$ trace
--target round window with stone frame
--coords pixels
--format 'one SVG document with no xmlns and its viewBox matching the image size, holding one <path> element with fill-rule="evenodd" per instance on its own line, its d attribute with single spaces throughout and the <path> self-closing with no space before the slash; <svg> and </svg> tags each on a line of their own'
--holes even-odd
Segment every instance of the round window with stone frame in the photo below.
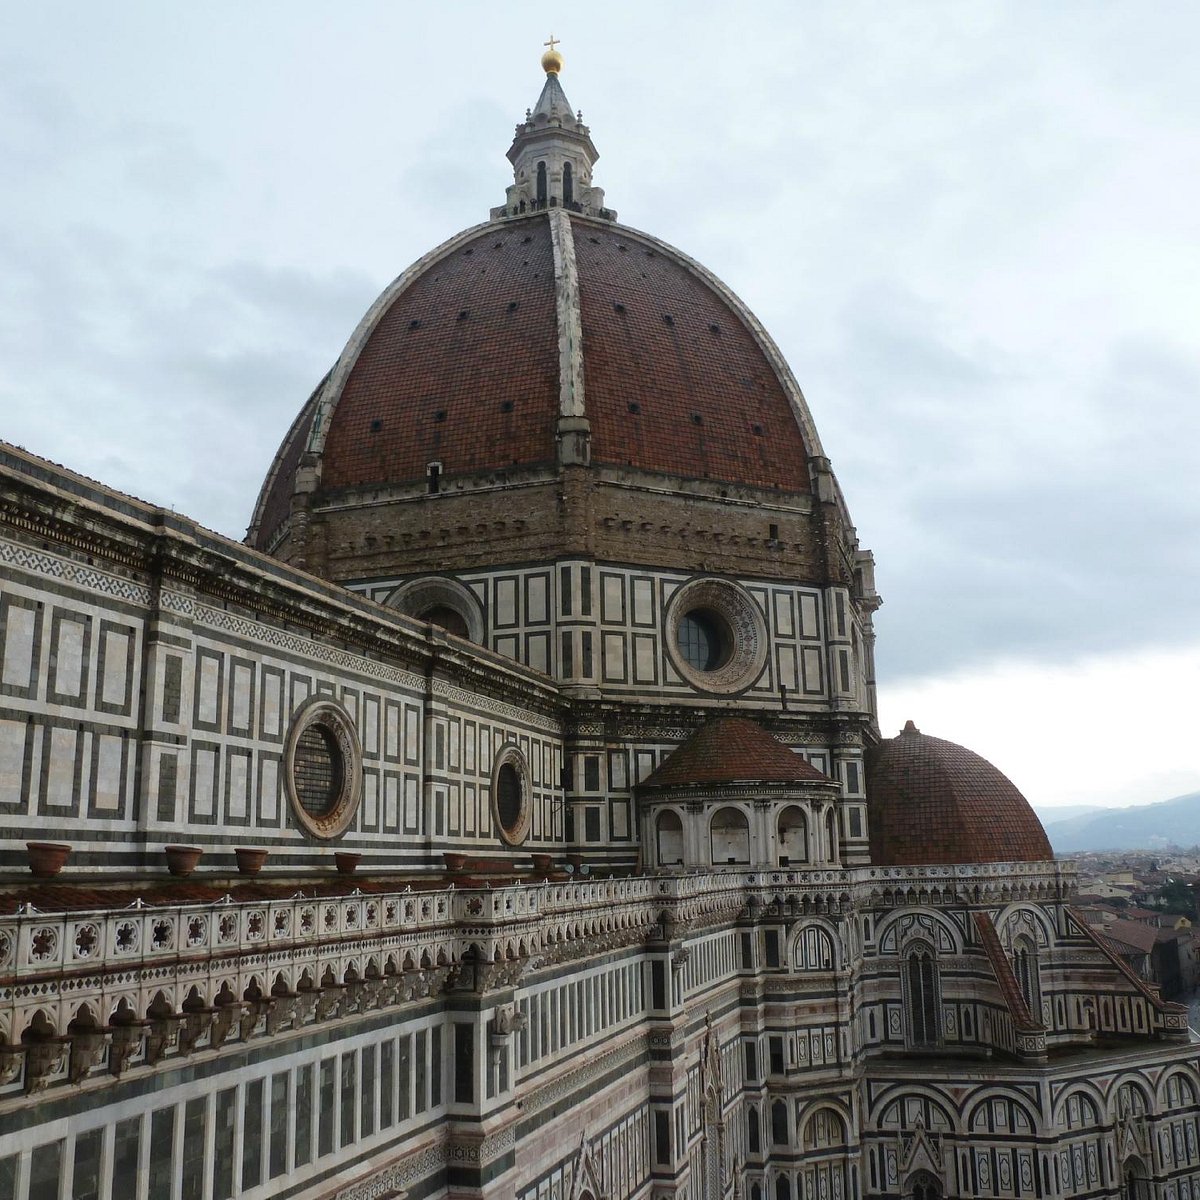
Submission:
<svg viewBox="0 0 1200 1200">
<path fill-rule="evenodd" d="M 361 798 L 362 751 L 354 725 L 345 709 L 329 697 L 317 697 L 304 704 L 294 716 L 288 733 L 284 757 L 285 787 L 295 818 L 306 831 L 318 838 L 331 839 L 343 833 L 353 820 Z"/>
<path fill-rule="evenodd" d="M 501 840 L 515 847 L 525 841 L 529 831 L 531 815 L 531 793 L 529 768 L 524 756 L 515 744 L 508 743 L 501 747 L 493 765 L 491 784 L 491 810 L 497 833 Z"/>
<path fill-rule="evenodd" d="M 665 644 L 672 664 L 682 678 L 698 690 L 727 695 L 741 692 L 756 681 L 765 667 L 767 651 L 767 627 L 759 608 L 745 589 L 729 581 L 716 579 L 693 579 L 677 590 L 667 605 L 665 613 Z"/>
</svg>

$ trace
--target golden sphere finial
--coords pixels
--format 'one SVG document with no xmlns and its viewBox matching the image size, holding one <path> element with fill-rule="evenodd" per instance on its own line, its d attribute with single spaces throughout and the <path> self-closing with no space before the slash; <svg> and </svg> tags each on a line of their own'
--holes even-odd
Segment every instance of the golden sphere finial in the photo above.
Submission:
<svg viewBox="0 0 1200 1200">
<path fill-rule="evenodd" d="M 559 43 L 552 33 L 549 40 L 543 44 L 550 48 L 542 55 L 541 65 L 546 74 L 558 75 L 563 65 L 563 56 L 555 48 Z"/>
</svg>

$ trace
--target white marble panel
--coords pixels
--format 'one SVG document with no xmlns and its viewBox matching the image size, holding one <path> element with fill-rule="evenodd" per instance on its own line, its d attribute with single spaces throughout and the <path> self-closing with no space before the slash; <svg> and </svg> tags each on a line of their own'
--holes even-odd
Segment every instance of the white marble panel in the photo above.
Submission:
<svg viewBox="0 0 1200 1200">
<path fill-rule="evenodd" d="M 97 735 L 96 774 L 93 796 L 95 807 L 101 811 L 114 812 L 120 810 L 123 787 L 123 744 L 122 739 L 109 735 Z"/>
<path fill-rule="evenodd" d="M 75 767 L 79 733 L 73 729 L 51 728 L 44 802 L 49 805 L 71 807 L 75 804 Z"/>
<path fill-rule="evenodd" d="M 633 622 L 641 624 L 649 624 L 654 621 L 653 585 L 651 580 L 643 578 L 633 579 L 631 589 L 632 609 L 631 618 Z"/>
<path fill-rule="evenodd" d="M 214 750 L 199 750 L 195 757 L 195 773 L 194 782 L 195 810 L 198 816 L 212 816 L 214 807 L 214 791 L 217 769 L 217 756 Z"/>
<path fill-rule="evenodd" d="M 128 680 L 128 665 L 130 634 L 116 630 L 105 630 L 104 635 L 103 655 L 104 669 L 104 676 L 101 682 L 101 699 L 104 704 L 115 706 L 121 706 L 125 704 Z"/>
<path fill-rule="evenodd" d="M 81 621 L 66 619 L 59 623 L 54 662 L 54 690 L 61 695 L 77 696 L 81 688 L 83 665 L 83 650 L 85 638 L 85 626 Z"/>
<path fill-rule="evenodd" d="M 6 685 L 22 688 L 30 687 L 34 670 L 33 651 L 38 612 L 13 605 L 8 607 L 5 617 L 5 641 L 3 651 L 3 665 L 0 671 L 0 682 Z"/>
<path fill-rule="evenodd" d="M 261 765 L 261 793 L 259 802 L 263 820 L 273 824 L 279 817 L 279 763 L 273 759 L 264 758 Z"/>
<path fill-rule="evenodd" d="M 282 729 L 283 677 L 273 674 L 264 674 L 262 682 L 261 698 L 262 710 L 262 724 L 264 733 L 272 737 L 280 736 Z"/>
<path fill-rule="evenodd" d="M 241 819 L 247 817 L 249 796 L 249 758 L 241 754 L 234 754 L 229 756 L 228 805 L 230 817 Z"/>
<path fill-rule="evenodd" d="M 250 666 L 235 662 L 232 671 L 232 705 L 231 724 L 238 729 L 244 729 L 249 726 L 251 718 L 251 702 L 253 670 Z"/>
<path fill-rule="evenodd" d="M 817 638 L 820 632 L 819 610 L 816 596 L 802 593 L 799 598 L 800 618 L 800 635 L 806 638 Z"/>
<path fill-rule="evenodd" d="M 13 805 L 21 802 L 26 732 L 26 723 L 21 721 L 0 720 L 0 803 Z"/>
<path fill-rule="evenodd" d="M 384 782 L 384 823 L 389 828 L 395 828 L 398 823 L 399 815 L 399 780 L 394 776 L 387 776 Z"/>
<path fill-rule="evenodd" d="M 199 660 L 199 679 L 197 719 L 208 724 L 217 723 L 219 711 L 219 679 L 220 667 L 219 660 L 207 655 Z"/>
<path fill-rule="evenodd" d="M 549 618 L 547 584 L 545 575 L 533 575 L 528 578 L 527 585 L 527 595 L 528 611 L 526 615 L 527 624 L 545 623 Z"/>
</svg>

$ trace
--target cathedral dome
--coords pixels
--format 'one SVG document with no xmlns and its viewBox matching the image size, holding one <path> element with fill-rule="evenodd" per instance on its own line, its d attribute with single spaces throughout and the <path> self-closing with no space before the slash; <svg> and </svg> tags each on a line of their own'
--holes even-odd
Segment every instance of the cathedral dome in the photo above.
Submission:
<svg viewBox="0 0 1200 1200">
<path fill-rule="evenodd" d="M 591 464 L 796 493 L 810 491 L 809 456 L 821 453 L 798 391 L 782 358 L 748 310 L 712 274 L 658 240 L 608 221 L 559 210 L 469 229 L 422 259 L 385 291 L 363 320 L 334 369 L 289 431 L 260 499 L 255 521 L 257 546 L 267 549 L 279 524 L 288 516 L 301 452 L 311 450 L 323 493 L 425 482 L 433 462 L 443 487 L 459 476 L 556 466 L 564 417 L 588 422 Z"/>
<path fill-rule="evenodd" d="M 899 736 L 883 740 L 866 759 L 871 859 L 875 865 L 930 865 L 1005 862 L 1038 862 L 1052 860 L 1054 855 L 1038 817 L 1014 784 L 986 759 L 955 743 L 924 735 L 909 721 Z"/>
<path fill-rule="evenodd" d="M 631 475 L 662 491 L 662 476 L 715 490 L 732 485 L 805 505 L 828 467 L 805 401 L 782 355 L 753 315 L 721 281 L 687 256 L 654 237 L 618 224 L 590 174 L 598 156 L 588 128 L 567 100 L 553 70 L 508 151 L 515 179 L 488 222 L 464 231 L 424 256 L 386 288 L 361 321 L 333 368 L 302 409 L 279 449 L 261 491 L 247 539 L 253 546 L 302 563 L 307 552 L 286 544 L 298 499 L 308 512 L 430 492 L 471 491 L 511 479 L 554 479 L 572 465 Z"/>
</svg>

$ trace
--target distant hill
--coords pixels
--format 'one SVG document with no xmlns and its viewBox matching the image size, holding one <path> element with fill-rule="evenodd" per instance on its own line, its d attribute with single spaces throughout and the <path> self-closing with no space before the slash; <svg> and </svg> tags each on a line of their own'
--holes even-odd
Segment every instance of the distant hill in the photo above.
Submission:
<svg viewBox="0 0 1200 1200">
<path fill-rule="evenodd" d="M 1082 804 L 1055 806 L 1033 804 L 1032 806 L 1044 826 L 1052 822 L 1064 821 L 1088 814 L 1106 811 L 1103 806 Z"/>
<path fill-rule="evenodd" d="M 1054 810 L 1044 810 L 1040 815 L 1047 835 L 1055 852 L 1151 849 L 1160 849 L 1169 846 L 1189 847 L 1200 843 L 1200 790 L 1154 804 L 1120 808 L 1101 809 L 1062 819 L 1048 820 Z"/>
</svg>

